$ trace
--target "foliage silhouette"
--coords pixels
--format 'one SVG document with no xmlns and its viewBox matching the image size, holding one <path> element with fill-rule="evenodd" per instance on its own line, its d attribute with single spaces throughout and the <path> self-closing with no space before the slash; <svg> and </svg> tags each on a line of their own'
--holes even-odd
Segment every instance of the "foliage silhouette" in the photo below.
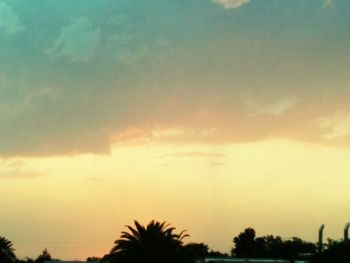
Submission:
<svg viewBox="0 0 350 263">
<path fill-rule="evenodd" d="M 190 244 L 186 244 L 185 247 L 186 253 L 188 258 L 192 258 L 196 260 L 199 262 L 203 261 L 206 257 L 219 258 L 226 258 L 230 256 L 227 254 L 222 253 L 218 251 L 209 250 L 209 246 L 207 244 L 203 243 L 188 243 Z"/>
<path fill-rule="evenodd" d="M 293 258 L 297 258 L 299 255 L 306 254 L 315 254 L 317 250 L 317 246 L 315 244 L 308 242 L 302 240 L 302 239 L 296 237 L 292 237 L 294 238 L 287 240 L 283 241 L 283 242 L 280 247 L 277 247 L 276 250 L 275 255 L 276 253 L 279 258 L 289 259 Z"/>
<path fill-rule="evenodd" d="M 219 251 L 212 250 L 211 249 L 208 253 L 207 257 L 223 258 L 227 258 L 230 256 L 226 253 L 223 253 Z"/>
<path fill-rule="evenodd" d="M 255 235 L 255 230 L 252 228 L 246 228 L 243 233 L 242 231 L 237 237 L 234 237 L 233 241 L 235 245 L 236 246 L 232 249 L 231 254 L 240 257 L 254 257 L 258 256 L 258 252 L 259 248 L 257 247 L 259 244 L 255 239 L 256 233 Z"/>
<path fill-rule="evenodd" d="M 22 260 L 17 259 L 16 262 L 17 263 L 32 263 L 36 262 L 32 259 L 28 257 L 24 258 L 26 259 L 20 259 Z"/>
<path fill-rule="evenodd" d="M 16 261 L 16 257 L 14 251 L 13 245 L 12 242 L 3 237 L 0 237 L 0 262 L 3 263 L 11 263 Z"/>
<path fill-rule="evenodd" d="M 316 256 L 313 262 L 318 263 L 335 263 L 333 262 L 340 263 L 349 263 L 350 261 L 350 240 L 347 240 L 343 241 L 335 241 L 331 242 L 328 244 L 328 248 Z"/>
<path fill-rule="evenodd" d="M 112 249 L 109 254 L 104 257 L 103 260 L 110 263 L 122 263 L 126 262 L 131 263 L 147 263 L 151 262 L 156 263 L 174 263 L 191 262 L 192 258 L 188 258 L 188 254 L 182 242 L 182 239 L 189 236 L 182 231 L 178 234 L 174 233 L 175 228 L 170 226 L 165 222 L 160 223 L 153 220 L 145 227 L 138 222 L 134 220 L 135 228 L 126 226 L 130 232 L 122 232 L 121 238 L 115 241 L 115 245 Z"/>
<path fill-rule="evenodd" d="M 96 257 L 89 257 L 86 261 L 99 261 L 103 263 L 189 263 L 200 262 L 209 257 L 228 257 L 228 255 L 215 251 L 211 251 L 206 243 L 191 243 L 184 245 L 182 240 L 188 236 L 184 230 L 178 234 L 174 233 L 175 228 L 164 222 L 161 223 L 153 220 L 146 227 L 134 220 L 135 227 L 127 226 L 129 232 L 123 231 L 120 238 L 115 241 L 115 245 L 110 252 L 101 259 Z M 285 240 L 278 236 L 269 235 L 260 237 L 256 237 L 256 231 L 252 228 L 247 228 L 233 239 L 234 247 L 231 252 L 232 256 L 252 258 L 260 258 L 287 259 L 292 261 L 295 259 L 307 259 L 314 263 L 350 263 L 350 240 L 345 240 L 339 241 L 329 240 L 325 250 L 317 254 L 317 248 L 315 244 L 303 241 L 302 239 L 295 237 Z M 28 258 L 21 260 L 16 259 L 12 242 L 3 237 L 0 237 L 0 263 L 43 263 L 49 260 L 53 260 L 49 252 L 45 248 L 36 260 Z"/>
<path fill-rule="evenodd" d="M 306 242 L 299 238 L 295 237 L 288 240 L 284 240 L 280 237 L 271 235 L 260 237 L 256 237 L 255 230 L 251 228 L 247 228 L 236 237 L 235 237 L 233 241 L 235 246 L 232 250 L 232 254 L 239 257 L 262 258 L 273 258 L 290 259 L 294 259 L 298 257 L 298 255 L 305 254 L 312 254 L 316 253 L 316 245 L 312 243 Z"/>
<path fill-rule="evenodd" d="M 208 256 L 209 252 L 209 246 L 203 243 L 190 243 L 185 245 L 185 249 L 187 256 L 188 257 L 195 258 L 193 259 L 199 260 L 203 259 Z"/>
<path fill-rule="evenodd" d="M 50 254 L 46 248 L 42 251 L 42 252 L 37 258 L 35 261 L 35 263 L 44 263 L 46 261 L 52 260 L 52 258 Z"/>
<path fill-rule="evenodd" d="M 85 260 L 88 262 L 97 262 L 101 260 L 101 258 L 94 256 L 90 256 L 92 257 L 89 257 Z"/>
</svg>

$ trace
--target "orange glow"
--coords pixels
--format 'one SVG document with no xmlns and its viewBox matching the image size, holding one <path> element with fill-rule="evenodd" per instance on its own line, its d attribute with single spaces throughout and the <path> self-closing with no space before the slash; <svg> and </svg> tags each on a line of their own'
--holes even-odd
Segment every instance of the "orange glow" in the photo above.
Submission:
<svg viewBox="0 0 350 263">
<path fill-rule="evenodd" d="M 22 173 L 36 171 L 47 175 L 34 178 L 2 179 L 0 187 L 0 191 L 9 198 L 0 201 L 4 216 L 2 225 L 4 229 L 25 229 L 31 233 L 24 237 L 19 232 L 11 237 L 20 255 L 38 254 L 43 247 L 47 247 L 56 256 L 62 258 L 82 258 L 93 255 L 100 256 L 111 248 L 113 241 L 118 237 L 124 226 L 134 219 L 146 222 L 154 218 L 169 221 L 179 229 L 188 229 L 192 237 L 187 241 L 199 241 L 206 242 L 214 249 L 229 251 L 232 237 L 247 226 L 254 226 L 260 234 L 274 233 L 287 237 L 294 235 L 313 241 L 316 239 L 316 230 L 319 223 L 327 223 L 327 235 L 334 238 L 340 237 L 342 224 L 348 219 L 347 208 L 350 195 L 348 190 L 350 167 L 348 162 L 349 150 L 313 146 L 282 141 L 267 141 L 265 142 L 230 145 L 206 145 L 202 144 L 182 145 L 158 144 L 132 145 L 114 148 L 110 156 L 83 155 L 74 157 L 30 158 L 7 161 L 8 170 L 11 162 L 22 162 Z M 20 244 L 33 241 L 33 247 L 29 248 Z"/>
</svg>

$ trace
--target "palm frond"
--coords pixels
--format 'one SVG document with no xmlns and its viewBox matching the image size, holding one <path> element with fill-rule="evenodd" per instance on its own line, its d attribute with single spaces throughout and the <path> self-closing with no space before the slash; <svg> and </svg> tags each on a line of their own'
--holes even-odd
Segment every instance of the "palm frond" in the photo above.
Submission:
<svg viewBox="0 0 350 263">
<path fill-rule="evenodd" d="M 115 241 L 115 245 L 110 252 L 110 263 L 130 262 L 135 263 L 162 262 L 173 263 L 180 262 L 179 258 L 183 257 L 184 253 L 184 247 L 182 244 L 182 239 L 189 236 L 188 234 L 184 234 L 186 230 L 179 233 L 179 234 L 173 232 L 177 229 L 175 227 L 171 227 L 169 223 L 152 220 L 146 226 L 142 226 L 136 219 L 134 222 L 135 227 L 127 226 L 128 231 L 122 231 L 120 239 Z M 123 257 L 123 261 L 119 260 Z"/>
</svg>

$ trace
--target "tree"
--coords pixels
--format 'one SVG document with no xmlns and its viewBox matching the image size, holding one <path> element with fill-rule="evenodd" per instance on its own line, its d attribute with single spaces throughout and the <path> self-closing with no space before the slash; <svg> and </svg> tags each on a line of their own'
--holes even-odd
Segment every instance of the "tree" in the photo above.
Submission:
<svg viewBox="0 0 350 263">
<path fill-rule="evenodd" d="M 3 237 L 0 237 L 0 262 L 3 263 L 11 263 L 16 261 L 16 257 L 14 251 L 13 245 L 12 242 Z"/>
<path fill-rule="evenodd" d="M 32 259 L 27 257 L 25 259 L 21 259 L 21 260 L 18 259 L 17 258 L 16 263 L 32 263 L 36 262 Z"/>
<path fill-rule="evenodd" d="M 235 246 L 232 250 L 232 253 L 239 257 L 264 258 L 274 258 L 289 259 L 293 259 L 297 258 L 300 254 L 306 255 L 310 255 L 316 253 L 316 248 L 315 244 L 301 240 L 300 238 L 294 237 L 288 240 L 282 240 L 282 238 L 278 236 L 269 235 L 261 237 L 256 237 L 255 230 L 251 228 L 248 228 L 233 239 Z"/>
<path fill-rule="evenodd" d="M 203 243 L 190 243 L 185 245 L 185 249 L 187 254 L 189 258 L 193 258 L 198 261 L 200 262 L 204 260 L 206 257 L 210 258 L 225 258 L 229 257 L 229 255 L 225 253 L 222 253 L 218 251 L 210 250 L 208 245 Z"/>
<path fill-rule="evenodd" d="M 152 221 L 145 227 L 141 225 L 136 221 L 134 221 L 135 227 L 126 226 L 130 232 L 122 232 L 121 238 L 115 241 L 115 245 L 112 249 L 109 254 L 104 257 L 103 260 L 112 263 L 122 263 L 126 262 L 131 263 L 147 263 L 151 262 L 156 263 L 178 263 L 187 262 L 186 251 L 182 243 L 182 239 L 188 236 L 183 231 L 178 234 L 172 233 L 175 229 L 165 222 L 158 222 Z"/>
<path fill-rule="evenodd" d="M 281 250 L 283 246 L 284 242 L 281 237 L 277 236 L 276 237 L 272 235 L 269 235 L 259 238 L 264 244 L 264 250 L 262 253 L 264 258 L 281 258 Z"/>
<path fill-rule="evenodd" d="M 48 261 L 52 260 L 51 256 L 47 249 L 45 248 L 42 252 L 37 258 L 35 261 L 35 263 L 45 263 L 43 262 Z"/>
<path fill-rule="evenodd" d="M 283 241 L 282 245 L 280 249 L 280 253 L 279 257 L 285 259 L 297 258 L 299 256 L 297 255 L 306 254 L 315 254 L 316 252 L 316 245 L 312 243 L 304 241 L 302 239 L 295 237 L 291 238 L 291 239 Z"/>
<path fill-rule="evenodd" d="M 185 248 L 187 256 L 187 257 L 197 259 L 195 260 L 199 260 L 203 259 L 208 256 L 209 246 L 203 243 L 188 243 L 190 244 L 186 244 L 184 248 Z"/>
<path fill-rule="evenodd" d="M 210 250 L 207 255 L 207 257 L 222 258 L 228 258 L 229 256 L 229 254 L 220 252 L 221 251 Z"/>
<path fill-rule="evenodd" d="M 350 240 L 344 240 L 342 241 L 336 241 L 330 242 L 327 249 L 321 253 L 317 255 L 313 261 L 313 262 L 320 263 L 335 263 L 333 262 L 340 263 L 349 263 L 350 261 Z"/>
<path fill-rule="evenodd" d="M 92 257 L 89 257 L 85 260 L 88 262 L 98 262 L 102 259 L 101 258 L 94 256 L 90 256 Z"/>
<path fill-rule="evenodd" d="M 260 242 L 257 242 L 255 239 L 256 234 L 254 229 L 252 228 L 246 228 L 246 229 L 233 239 L 235 246 L 231 251 L 232 255 L 235 255 L 239 257 L 257 257 L 259 253 L 257 252 L 260 250 L 259 246 Z"/>
</svg>

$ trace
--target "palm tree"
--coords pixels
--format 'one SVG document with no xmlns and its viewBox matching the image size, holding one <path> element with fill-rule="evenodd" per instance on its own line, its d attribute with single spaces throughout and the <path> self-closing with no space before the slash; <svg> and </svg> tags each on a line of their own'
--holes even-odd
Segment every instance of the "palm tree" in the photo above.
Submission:
<svg viewBox="0 0 350 263">
<path fill-rule="evenodd" d="M 182 239 L 188 236 L 184 231 L 178 234 L 172 232 L 176 229 L 165 222 L 160 223 L 153 220 L 145 227 L 139 224 L 140 223 L 134 220 L 135 228 L 126 225 L 130 232 L 122 232 L 121 238 L 115 241 L 115 245 L 112 249 L 109 255 L 104 258 L 111 263 L 122 263 L 126 262 L 131 263 L 176 263 L 189 262 L 186 258 L 186 252 L 182 243 Z"/>
<path fill-rule="evenodd" d="M 12 242 L 3 237 L 0 237 L 0 262 L 3 263 L 8 263 L 15 262 L 16 258 L 15 253 L 14 255 L 14 250 Z"/>
</svg>

